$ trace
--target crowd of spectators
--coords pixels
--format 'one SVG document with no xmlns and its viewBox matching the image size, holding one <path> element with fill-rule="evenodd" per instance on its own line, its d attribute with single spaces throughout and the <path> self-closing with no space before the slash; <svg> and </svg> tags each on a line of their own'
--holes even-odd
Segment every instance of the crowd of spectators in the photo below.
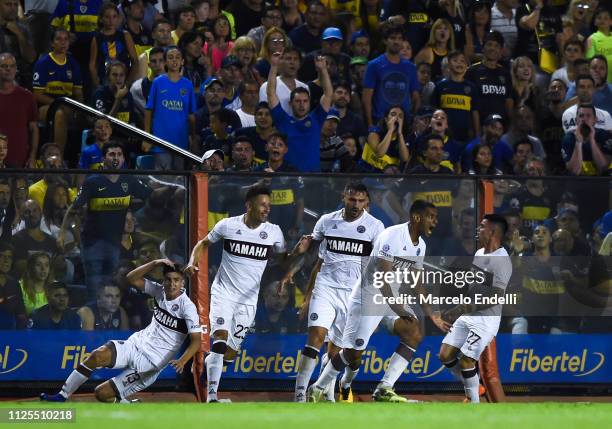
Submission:
<svg viewBox="0 0 612 429">
<path fill-rule="evenodd" d="M 407 208 L 415 198 L 427 198 L 440 208 L 440 226 L 428 244 L 430 252 L 459 259 L 473 253 L 475 194 L 471 177 L 507 175 L 494 181 L 494 211 L 505 215 L 512 226 L 506 245 L 514 255 L 558 258 L 543 275 L 548 286 L 520 276 L 532 274 L 527 263 L 515 271 L 516 284 L 530 294 L 564 294 L 581 286 L 584 273 L 603 290 L 610 290 L 609 270 L 593 256 L 610 254 L 610 182 L 601 177 L 612 174 L 612 41 L 609 0 L 312 0 L 167 0 L 73 0 L 37 1 L 0 0 L 0 276 L 0 326 L 100 329 L 140 328 L 150 317 L 147 298 L 126 286 L 121 275 L 130 267 L 160 256 L 185 257 L 185 176 L 135 176 L 131 174 L 67 174 L 65 169 L 141 169 L 250 173 L 280 173 L 263 179 L 273 190 L 272 222 L 280 224 L 290 243 L 311 227 L 316 214 L 337 209 L 343 181 L 333 179 L 334 172 L 370 174 L 371 212 L 387 225 L 407 220 Z M 262 287 L 259 327 L 264 331 L 290 332 L 300 328 L 297 313 L 302 298 L 299 287 L 287 297 L 272 296 L 269 286 L 279 279 L 271 275 Z M 210 176 L 209 225 L 243 211 L 242 191 L 259 178 Z M 91 118 L 64 105 L 49 109 L 57 97 L 69 97 L 204 158 L 197 164 L 165 148 L 129 137 L 105 118 Z M 286 172 L 328 172 L 330 180 L 282 176 Z M 540 320 L 530 325 L 563 330 L 581 330 L 582 321 L 562 327 Z M 529 329 L 522 314 L 511 317 L 514 332 Z M 212 274 L 221 254 L 210 253 Z M 588 265 L 577 266 L 575 256 L 587 256 Z M 32 168 L 29 173 L 11 174 L 10 168 Z M 304 288 L 310 264 L 304 263 L 302 284 Z M 579 180 L 575 176 L 600 176 L 598 181 Z M 422 177 L 439 174 L 443 180 Z M 17 305 L 8 298 L 21 297 Z"/>
</svg>

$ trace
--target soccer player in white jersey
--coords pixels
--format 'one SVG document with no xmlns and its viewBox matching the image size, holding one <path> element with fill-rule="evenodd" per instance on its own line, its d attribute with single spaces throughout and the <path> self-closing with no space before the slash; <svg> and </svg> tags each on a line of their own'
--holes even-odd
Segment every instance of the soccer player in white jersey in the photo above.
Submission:
<svg viewBox="0 0 612 429">
<path fill-rule="evenodd" d="M 473 403 L 479 403 L 479 378 L 476 365 L 482 352 L 496 335 L 500 324 L 502 308 L 502 304 L 475 304 L 473 300 L 471 304 L 461 304 L 444 312 L 443 318 L 450 322 L 454 322 L 448 334 L 443 339 L 439 355 L 441 361 L 455 376 L 462 381 L 467 399 Z M 486 296 L 503 296 L 512 273 L 512 265 L 510 257 L 502 245 L 508 226 L 504 217 L 494 214 L 486 214 L 480 224 L 477 232 L 480 248 L 475 254 L 472 269 L 482 271 L 486 280 L 483 285 L 474 285 L 470 295 L 481 293 Z"/>
<path fill-rule="evenodd" d="M 184 366 L 200 348 L 202 332 L 196 308 L 185 292 L 182 267 L 167 259 L 159 259 L 140 266 L 126 275 L 131 284 L 154 298 L 154 316 L 150 324 L 144 329 L 133 334 L 125 341 L 112 340 L 92 352 L 68 377 L 59 393 L 52 395 L 42 393 L 40 397 L 42 401 L 65 402 L 89 377 L 96 368 L 126 369 L 122 373 L 97 386 L 95 390 L 95 397 L 102 402 L 135 402 L 128 397 L 151 385 L 168 363 L 174 367 L 177 373 L 182 373 Z M 162 285 L 143 278 L 157 266 L 163 266 L 164 279 Z M 188 335 L 191 343 L 179 359 L 173 359 Z"/>
<path fill-rule="evenodd" d="M 366 186 L 360 183 L 349 183 L 344 190 L 343 196 L 344 208 L 324 215 L 317 222 L 311 235 L 300 241 L 294 253 L 299 254 L 304 253 L 313 240 L 320 243 L 325 249 L 320 249 L 319 258 L 315 267 L 321 269 L 315 274 L 316 280 L 310 284 L 304 300 L 308 303 L 308 335 L 307 342 L 301 354 L 295 386 L 295 402 L 306 402 L 306 390 L 316 364 L 320 349 L 328 335 L 327 355 L 329 360 L 345 346 L 342 340 L 346 321 L 349 298 L 353 285 L 360 281 L 363 261 L 370 255 L 373 242 L 384 229 L 382 222 L 374 217 L 365 210 L 369 202 L 369 195 Z M 341 399 L 348 400 L 349 388 L 341 394 Z M 283 288 L 287 280 L 287 275 L 280 284 Z M 332 399 L 335 379 L 330 388 Z"/>
<path fill-rule="evenodd" d="M 373 400 L 384 402 L 405 402 L 409 400 L 394 393 L 393 386 L 407 366 L 422 338 L 419 325 L 414 311 L 411 307 L 398 304 L 375 304 L 374 294 L 393 297 L 401 284 L 390 284 L 385 281 L 382 287 L 376 285 L 377 274 L 405 270 L 422 270 L 426 247 L 422 236 L 429 237 L 437 224 L 437 209 L 433 204 L 417 199 L 410 208 L 410 222 L 390 227 L 384 230 L 376 240 L 364 274 L 359 282 L 354 285 L 350 298 L 347 321 L 343 338 L 344 348 L 327 364 L 319 378 L 307 391 L 309 401 L 318 402 L 322 400 L 325 386 L 346 368 L 350 368 L 341 380 L 341 389 L 349 388 L 361 363 L 361 358 L 371 336 L 382 321 L 390 331 L 399 337 L 400 343 L 391 357 L 388 368 L 373 394 Z M 447 331 L 449 325 L 427 305 L 422 305 L 424 311 L 441 330 Z M 418 293 L 422 293 L 422 285 L 414 285 Z"/>
<path fill-rule="evenodd" d="M 192 252 L 186 272 L 190 274 L 196 271 L 201 252 L 210 245 L 223 239 L 223 250 L 221 263 L 211 288 L 209 316 L 213 341 L 211 351 L 205 360 L 208 389 L 207 402 L 218 402 L 217 393 L 224 362 L 233 360 L 254 320 L 262 275 L 273 252 L 285 254 L 285 241 L 280 226 L 267 222 L 271 204 L 271 192 L 267 187 L 258 185 L 250 188 L 246 195 L 246 214 L 224 219 L 217 223 L 207 236 L 198 242 Z"/>
</svg>

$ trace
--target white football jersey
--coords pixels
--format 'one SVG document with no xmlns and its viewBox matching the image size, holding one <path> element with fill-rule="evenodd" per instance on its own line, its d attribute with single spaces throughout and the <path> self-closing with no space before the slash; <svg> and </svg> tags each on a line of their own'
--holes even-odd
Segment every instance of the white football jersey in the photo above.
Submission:
<svg viewBox="0 0 612 429">
<path fill-rule="evenodd" d="M 254 229 L 250 229 L 244 222 L 244 215 L 226 218 L 217 223 L 208 235 L 208 239 L 212 244 L 223 238 L 223 250 L 221 263 L 211 288 L 211 294 L 218 294 L 231 301 L 248 305 L 257 305 L 259 291 L 261 279 L 269 258 L 271 258 L 274 252 L 280 253 L 285 251 L 285 242 L 283 234 L 279 226 L 268 222 L 263 223 Z"/>
<path fill-rule="evenodd" d="M 378 259 L 382 259 L 393 263 L 393 270 L 402 271 L 405 269 L 409 271 L 414 270 L 423 270 L 423 264 L 426 251 L 426 244 L 420 236 L 417 245 L 413 244 L 409 231 L 409 223 L 402 223 L 385 229 L 378 237 L 375 241 L 362 281 L 354 287 L 351 295 L 351 299 L 361 303 L 362 295 L 370 296 L 380 293 L 380 289 L 374 286 L 375 282 L 375 276 L 379 269 Z M 396 297 L 398 293 L 399 284 L 390 284 Z"/>
<path fill-rule="evenodd" d="M 345 221 L 343 217 L 343 209 L 324 215 L 317 221 L 312 234 L 313 240 L 321 241 L 319 255 L 324 260 L 321 269 L 317 276 L 315 286 L 319 285 L 344 289 L 351 289 L 361 278 L 362 265 L 364 258 L 369 256 L 372 250 L 373 243 L 376 238 L 384 229 L 383 223 L 366 211 L 357 219 L 350 222 Z"/>
<path fill-rule="evenodd" d="M 495 251 L 487 254 L 484 253 L 484 248 L 479 249 L 475 254 L 473 262 L 473 270 L 485 271 L 486 285 L 504 290 L 506 289 L 512 274 L 512 263 L 509 255 L 504 247 L 501 247 Z M 484 323 L 493 325 L 498 324 L 501 318 L 502 307 L 501 303 L 496 305 L 482 310 L 475 311 L 462 316 L 474 319 L 480 319 Z"/>
<path fill-rule="evenodd" d="M 141 352 L 156 366 L 161 369 L 176 355 L 188 334 L 202 332 L 196 307 L 184 291 L 176 298 L 170 301 L 166 299 L 163 286 L 158 283 L 145 279 L 145 292 L 154 298 L 154 313 L 150 324 L 144 329 L 133 334 L 130 338 Z"/>
</svg>

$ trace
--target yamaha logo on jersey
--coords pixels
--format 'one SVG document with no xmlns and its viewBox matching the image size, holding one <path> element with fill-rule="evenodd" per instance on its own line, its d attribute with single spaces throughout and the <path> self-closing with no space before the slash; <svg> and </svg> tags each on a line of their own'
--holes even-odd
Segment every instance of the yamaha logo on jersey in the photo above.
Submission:
<svg viewBox="0 0 612 429">
<path fill-rule="evenodd" d="M 366 230 L 365 226 L 361 225 L 357 227 L 357 232 L 360 233 L 364 233 Z"/>
<path fill-rule="evenodd" d="M 371 243 L 367 241 L 338 237 L 325 236 L 328 251 L 340 254 L 356 256 L 367 256 L 371 253 L 372 247 Z"/>
<path fill-rule="evenodd" d="M 121 182 L 121 187 L 123 191 L 124 192 L 128 193 L 128 183 L 124 182 L 122 184 Z"/>
<path fill-rule="evenodd" d="M 216 321 L 218 325 L 223 325 L 225 321 L 224 322 L 224 318 L 220 317 L 216 319 L 218 320 Z"/>
<path fill-rule="evenodd" d="M 269 246 L 263 244 L 240 241 L 236 240 L 226 239 L 224 242 L 224 250 L 232 255 L 259 260 L 267 260 L 271 251 Z"/>
<path fill-rule="evenodd" d="M 259 237 L 263 240 L 267 239 L 268 235 L 265 231 L 261 231 L 263 232 L 260 232 Z"/>
<path fill-rule="evenodd" d="M 185 319 L 179 318 L 171 314 L 167 311 L 159 307 L 159 305 L 155 299 L 154 302 L 154 306 L 153 315 L 155 320 L 164 327 L 183 334 L 188 334 L 187 325 Z"/>
<path fill-rule="evenodd" d="M 318 314 L 316 313 L 312 313 L 310 316 L 310 320 L 315 321 L 318 319 Z"/>
<path fill-rule="evenodd" d="M 176 312 L 179 308 L 179 305 L 178 304 L 174 304 L 171 308 L 171 310 Z"/>
</svg>

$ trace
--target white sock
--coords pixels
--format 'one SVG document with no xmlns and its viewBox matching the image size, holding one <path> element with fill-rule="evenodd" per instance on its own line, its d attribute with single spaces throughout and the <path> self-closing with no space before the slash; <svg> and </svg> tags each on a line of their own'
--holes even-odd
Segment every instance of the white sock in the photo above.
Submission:
<svg viewBox="0 0 612 429">
<path fill-rule="evenodd" d="M 474 368 L 464 369 L 461 370 L 462 374 L 462 379 L 464 386 L 465 393 L 470 402 L 475 403 L 479 403 L 479 377 L 474 366 Z"/>
<path fill-rule="evenodd" d="M 458 359 L 454 359 L 456 360 L 449 362 L 445 362 L 443 363 L 447 368 L 458 380 L 462 380 L 462 376 L 460 366 L 459 368 L 459 363 Z"/>
<path fill-rule="evenodd" d="M 92 370 L 88 368 L 84 365 L 80 363 L 79 368 L 81 371 L 77 370 L 73 370 L 72 372 L 66 380 L 59 393 L 66 398 L 70 397 L 77 389 L 89 379 L 89 375 L 84 375 L 83 372 L 91 374 Z"/>
<path fill-rule="evenodd" d="M 322 374 L 325 367 L 329 362 L 330 361 L 328 353 L 324 353 L 322 356 L 321 363 L 319 371 L 319 376 Z"/>
<path fill-rule="evenodd" d="M 335 390 L 336 378 L 334 378 L 327 386 L 325 390 L 325 398 L 326 400 L 331 402 L 335 402 Z"/>
<path fill-rule="evenodd" d="M 306 402 L 306 397 L 305 393 L 317 362 L 316 359 L 306 356 L 302 353 L 300 357 L 299 369 L 296 377 L 295 394 L 295 402 Z"/>
<path fill-rule="evenodd" d="M 337 377 L 340 373 L 349 363 L 345 361 L 342 350 L 334 359 L 330 360 L 328 364 L 325 367 L 319 378 L 315 383 L 315 387 L 321 390 L 325 390 L 329 384 L 331 382 L 335 381 Z M 341 363 L 342 368 L 338 369 L 334 366 L 334 360 L 336 360 Z"/>
<path fill-rule="evenodd" d="M 349 388 L 351 385 L 353 380 L 355 379 L 359 372 L 359 369 L 355 370 L 354 370 L 347 366 L 341 379 L 340 382 L 342 388 L 345 389 Z"/>
<path fill-rule="evenodd" d="M 223 368 L 223 354 L 212 352 L 206 357 L 205 362 L 207 374 L 208 390 L 207 402 L 213 400 L 217 400 L 217 393 L 222 372 Z"/>
<path fill-rule="evenodd" d="M 409 361 L 399 354 L 394 352 L 390 360 L 389 365 L 380 383 L 381 387 L 393 388 L 394 385 L 397 381 L 407 366 Z"/>
</svg>

